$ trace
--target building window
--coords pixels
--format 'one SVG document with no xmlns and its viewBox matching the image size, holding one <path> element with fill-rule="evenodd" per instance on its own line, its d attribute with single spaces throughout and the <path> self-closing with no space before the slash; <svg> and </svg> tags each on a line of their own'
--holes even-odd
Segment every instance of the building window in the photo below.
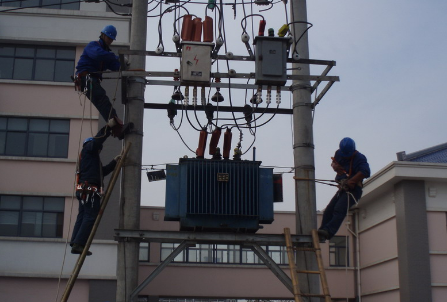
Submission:
<svg viewBox="0 0 447 302">
<path fill-rule="evenodd" d="M 348 240 L 350 238 L 343 236 L 334 236 L 334 237 L 330 239 L 329 246 L 329 250 L 330 266 L 349 266 Z"/>
<path fill-rule="evenodd" d="M 188 247 L 175 258 L 172 262 L 195 263 L 229 264 L 263 264 L 263 261 L 250 249 L 246 248 L 242 248 L 238 245 L 214 244 L 198 244 L 194 247 Z M 267 253 L 277 264 L 284 265 L 288 264 L 288 260 L 287 256 L 286 247 L 280 246 L 263 246 L 263 248 Z M 161 243 L 161 261 L 164 261 L 173 251 L 180 244 L 166 243 Z"/>
<path fill-rule="evenodd" d="M 237 245 L 233 245 L 217 244 L 215 247 L 215 254 L 216 252 L 215 261 L 217 263 L 240 263 L 240 247 Z"/>
<path fill-rule="evenodd" d="M 0 117 L 0 155 L 11 156 L 66 158 L 68 158 L 68 147 L 70 120 L 49 119 L 27 118 L 5 117 Z"/>
<path fill-rule="evenodd" d="M 69 47 L 33 46 L 26 45 L 20 46 L 8 44 L 0 44 L 0 79 L 30 80 L 41 81 L 66 82 L 72 82 L 70 76 L 74 74 L 75 60 L 75 47 Z"/>
<path fill-rule="evenodd" d="M 161 243 L 161 261 L 164 261 L 174 250 L 176 248 L 180 245 L 179 244 L 173 243 Z M 186 262 L 186 256 L 185 251 L 184 249 L 181 253 L 174 258 L 173 262 Z"/>
<path fill-rule="evenodd" d="M 65 200 L 63 197 L 22 196 L 10 195 L 0 195 L 0 236 L 31 237 L 62 238 Z"/>
<path fill-rule="evenodd" d="M 149 242 L 140 242 L 139 247 L 139 261 L 142 262 L 149 262 L 150 259 L 149 254 Z"/>
<path fill-rule="evenodd" d="M 0 6 L 11 7 L 21 7 L 25 8 L 36 7 L 54 9 L 80 10 L 80 1 L 68 0 L 23 0 L 19 1 L 5 0 L 0 0 Z"/>
</svg>

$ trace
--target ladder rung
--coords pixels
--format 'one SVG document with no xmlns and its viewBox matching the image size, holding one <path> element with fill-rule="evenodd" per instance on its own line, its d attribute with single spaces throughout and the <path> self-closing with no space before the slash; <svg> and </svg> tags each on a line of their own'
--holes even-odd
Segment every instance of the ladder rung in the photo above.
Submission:
<svg viewBox="0 0 447 302">
<path fill-rule="evenodd" d="M 312 274 L 321 274 L 321 272 L 319 271 L 315 271 L 301 270 L 297 270 L 297 273 Z"/>
<path fill-rule="evenodd" d="M 301 292 L 301 296 L 310 297 L 318 297 L 323 298 L 327 296 L 328 296 L 330 295 L 318 294 L 302 293 Z"/>
<path fill-rule="evenodd" d="M 293 249 L 297 251 L 305 251 L 314 252 L 320 249 L 313 248 L 299 247 L 294 247 Z"/>
</svg>

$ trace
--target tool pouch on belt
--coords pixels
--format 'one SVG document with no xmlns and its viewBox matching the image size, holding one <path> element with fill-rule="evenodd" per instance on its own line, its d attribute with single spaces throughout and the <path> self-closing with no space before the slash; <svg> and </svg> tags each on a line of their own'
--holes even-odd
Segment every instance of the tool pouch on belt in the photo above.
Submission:
<svg viewBox="0 0 447 302">
<path fill-rule="evenodd" d="M 90 202 L 88 201 L 92 201 L 92 207 L 93 205 L 93 195 L 96 194 L 99 196 L 101 195 L 98 192 L 98 187 L 96 186 L 89 185 L 88 182 L 83 182 L 85 183 L 81 183 L 77 184 L 76 188 L 76 192 L 79 193 L 80 197 L 81 204 L 85 205 L 84 204 Z"/>
<path fill-rule="evenodd" d="M 82 77 L 85 77 L 89 73 L 85 71 L 71 77 L 74 83 L 75 87 L 75 91 L 83 92 L 82 89 Z"/>
</svg>

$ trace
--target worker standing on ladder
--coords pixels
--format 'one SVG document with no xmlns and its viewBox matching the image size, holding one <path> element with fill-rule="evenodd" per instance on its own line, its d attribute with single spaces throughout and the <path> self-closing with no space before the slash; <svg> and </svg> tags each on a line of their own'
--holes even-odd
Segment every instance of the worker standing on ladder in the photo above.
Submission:
<svg viewBox="0 0 447 302">
<path fill-rule="evenodd" d="M 117 34 L 116 28 L 112 25 L 107 25 L 102 30 L 98 41 L 92 41 L 86 46 L 76 66 L 75 87 L 77 91 L 85 92 L 86 95 L 97 109 L 108 125 L 112 130 L 112 135 L 122 140 L 125 134 L 133 127 L 132 123 L 124 125 L 122 121 L 118 118 L 117 114 L 104 90 L 101 85 L 102 77 L 102 72 L 106 70 L 117 71 L 120 69 L 120 63 L 117 56 L 111 51 L 110 46 L 116 38 Z"/>
<path fill-rule="evenodd" d="M 109 164 L 103 167 L 100 158 L 100 153 L 103 147 L 103 144 L 110 135 L 111 129 L 105 125 L 95 137 L 91 137 L 86 139 L 83 144 L 83 148 L 80 155 L 78 171 L 78 178 L 76 188 L 76 196 L 79 202 L 79 209 L 70 244 L 72 247 L 71 254 L 81 254 L 87 241 L 96 219 L 99 213 L 102 194 L 103 182 L 103 178 L 114 170 L 120 155 L 116 156 Z M 92 254 L 89 250 L 86 255 Z"/>
<path fill-rule="evenodd" d="M 340 141 L 339 148 L 335 153 L 331 166 L 337 174 L 335 179 L 338 183 L 339 190 L 334 196 L 324 211 L 321 225 L 318 231 L 319 236 L 321 241 L 331 239 L 337 232 L 347 214 L 349 208 L 357 202 L 362 197 L 363 179 L 370 177 L 370 168 L 367 159 L 364 155 L 357 151 L 354 140 L 346 136 Z"/>
</svg>

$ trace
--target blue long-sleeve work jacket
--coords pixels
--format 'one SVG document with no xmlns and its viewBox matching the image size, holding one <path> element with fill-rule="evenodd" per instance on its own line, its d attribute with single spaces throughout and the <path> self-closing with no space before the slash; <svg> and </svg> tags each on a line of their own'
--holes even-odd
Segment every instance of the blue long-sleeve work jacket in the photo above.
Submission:
<svg viewBox="0 0 447 302">
<path fill-rule="evenodd" d="M 117 56 L 112 52 L 110 51 L 108 47 L 101 38 L 99 41 L 92 41 L 85 47 L 76 67 L 76 74 L 78 74 L 85 71 L 90 73 L 94 76 L 98 77 L 102 80 L 102 76 L 101 72 L 107 70 L 118 71 L 120 67 L 120 63 Z M 96 72 L 100 73 L 95 74 Z"/>
<path fill-rule="evenodd" d="M 103 177 L 111 173 L 114 169 L 117 163 L 114 159 L 108 164 L 103 167 L 100 158 L 99 152 L 102 148 L 103 144 L 107 138 L 110 134 L 105 132 L 103 127 L 98 133 L 92 141 L 86 143 L 83 148 L 81 152 L 79 168 L 79 183 L 83 183 L 86 181 L 91 185 L 101 186 L 103 181 Z"/>
<path fill-rule="evenodd" d="M 361 171 L 365 178 L 370 177 L 370 168 L 366 156 L 356 150 L 355 154 L 351 157 L 342 157 L 340 150 L 337 150 L 334 156 L 335 162 L 342 166 L 346 173 L 346 174 L 337 174 L 335 179 L 338 181 L 345 178 L 349 178 L 354 176 Z M 345 175 L 349 173 L 349 177 Z"/>
</svg>

